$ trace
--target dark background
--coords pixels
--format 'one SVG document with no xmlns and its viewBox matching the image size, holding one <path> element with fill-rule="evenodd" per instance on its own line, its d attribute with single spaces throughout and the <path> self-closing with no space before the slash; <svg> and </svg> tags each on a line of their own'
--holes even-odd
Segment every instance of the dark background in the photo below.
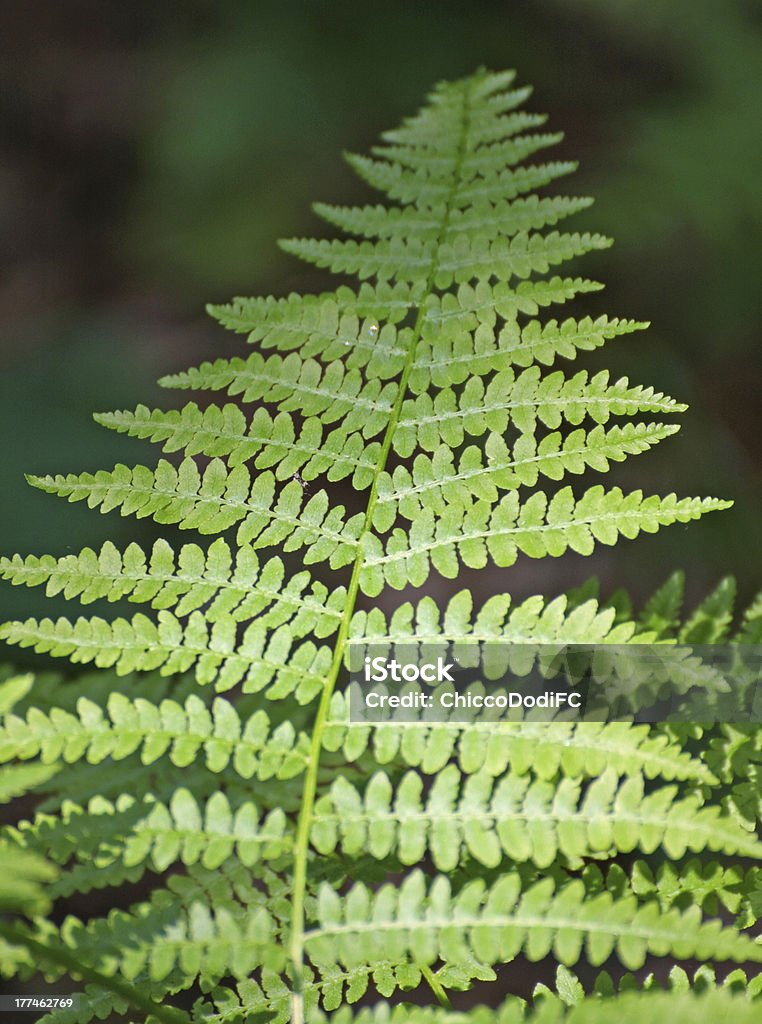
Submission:
<svg viewBox="0 0 762 1024">
<path fill-rule="evenodd" d="M 520 562 L 515 569 L 480 577 L 490 590 L 551 593 L 599 573 L 606 591 L 622 584 L 641 598 L 674 568 L 684 567 L 695 600 L 726 572 L 734 573 L 747 600 L 762 582 L 759 511 L 762 506 L 762 351 L 759 340 L 762 251 L 762 4 L 748 0 L 540 0 L 536 2 L 318 3 L 185 0 L 159 4 L 145 0 L 7 0 L 0 4 L 0 427 L 3 484 L 0 499 L 0 550 L 59 554 L 110 538 L 122 543 L 141 537 L 141 524 L 68 505 L 26 487 L 22 474 L 91 470 L 153 459 L 153 450 L 92 424 L 91 411 L 176 402 L 153 384 L 158 375 L 244 348 L 204 315 L 203 303 L 248 294 L 331 287 L 329 282 L 278 251 L 277 237 L 323 232 L 309 202 L 373 201 L 339 157 L 342 150 L 366 151 L 380 133 L 417 108 L 433 81 L 465 75 L 479 65 L 518 68 L 520 82 L 536 85 L 530 108 L 551 113 L 550 127 L 568 134 L 557 155 L 581 159 L 581 171 L 560 189 L 598 197 L 596 206 L 573 224 L 615 235 L 616 247 L 573 268 L 608 283 L 606 292 L 590 297 L 585 310 L 652 320 L 651 331 L 609 343 L 597 364 L 690 402 L 680 435 L 612 472 L 608 481 L 652 491 L 731 496 L 735 509 L 585 558 Z M 0 586 L 0 619 L 41 610 L 40 595 Z"/>
</svg>

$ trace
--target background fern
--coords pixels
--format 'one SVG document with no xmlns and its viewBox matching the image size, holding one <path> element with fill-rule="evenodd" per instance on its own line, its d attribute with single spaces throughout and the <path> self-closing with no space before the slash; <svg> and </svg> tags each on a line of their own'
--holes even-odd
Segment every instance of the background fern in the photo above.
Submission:
<svg viewBox="0 0 762 1024">
<path fill-rule="evenodd" d="M 242 403 L 101 414 L 98 422 L 180 453 L 177 459 L 92 473 L 29 478 L 44 491 L 200 534 L 190 544 L 89 548 L 76 555 L 4 558 L 4 578 L 88 603 L 118 601 L 147 606 L 130 617 L 25 620 L 2 627 L 7 641 L 104 669 L 95 680 L 10 680 L 0 750 L 23 790 L 42 794 L 33 816 L 8 827 L 4 841 L 33 882 L 47 879 L 42 853 L 62 869 L 47 891 L 51 900 L 141 881 L 142 902 L 85 920 L 45 918 L 38 888 L 21 904 L 31 920 L 1 925 L 6 972 L 80 975 L 92 988 L 78 1021 L 132 1009 L 160 1020 L 306 1020 L 370 994 L 398 1001 L 418 987 L 446 1005 L 449 991 L 478 988 L 515 957 L 641 968 L 648 956 L 758 963 L 762 952 L 746 928 L 755 923 L 757 871 L 705 860 L 708 853 L 758 859 L 757 732 L 602 725 L 378 727 L 346 724 L 342 691 L 349 638 L 481 638 L 565 642 L 646 642 L 676 634 L 688 642 L 717 642 L 731 627 L 733 593 L 726 583 L 679 628 L 680 580 L 672 579 L 637 619 L 622 599 L 603 605 L 586 591 L 555 600 L 490 597 L 479 609 L 465 590 L 440 609 L 430 596 L 401 604 L 392 593 L 469 569 L 592 549 L 728 506 L 719 499 L 646 496 L 596 484 L 575 490 L 563 480 L 643 452 L 676 431 L 676 425 L 636 418 L 684 408 L 652 388 L 564 370 L 565 361 L 646 325 L 622 319 L 539 319 L 540 310 L 600 287 L 584 278 L 554 276 L 556 265 L 609 244 L 603 236 L 560 231 L 554 226 L 590 201 L 533 194 L 574 169 L 566 162 L 524 163 L 560 137 L 534 131 L 545 118 L 520 110 L 530 91 L 513 87 L 513 73 L 481 73 L 435 90 L 427 105 L 352 167 L 394 205 L 316 210 L 362 240 L 291 240 L 284 248 L 322 267 L 373 281 L 316 296 L 238 300 L 214 313 L 257 346 L 249 358 L 219 359 L 165 379 L 166 387 L 225 392 Z M 515 998 L 493 1013 L 404 1010 L 406 1020 L 602 1020 L 612 993 L 603 975 L 589 999 L 564 967 L 555 994 L 539 990 L 532 1011 Z M 676 994 L 643 991 L 617 998 L 623 1015 L 694 1014 L 697 1006 L 751 1015 L 756 988 L 741 981 L 716 989 L 674 974 Z M 319 483 L 350 479 L 357 500 L 345 509 Z M 756 640 L 762 616 L 757 603 L 738 628 L 740 640 Z M 380 1005 L 359 1020 L 404 1019 Z M 282 556 L 291 552 L 308 568 L 293 574 Z"/>
</svg>

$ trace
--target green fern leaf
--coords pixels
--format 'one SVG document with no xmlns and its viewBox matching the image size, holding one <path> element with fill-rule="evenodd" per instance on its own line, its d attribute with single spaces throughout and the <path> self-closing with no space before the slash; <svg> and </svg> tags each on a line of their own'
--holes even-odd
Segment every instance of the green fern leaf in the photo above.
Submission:
<svg viewBox="0 0 762 1024">
<path fill-rule="evenodd" d="M 76 975 L 87 987 L 79 1023 L 134 1011 L 167 1024 L 272 1020 L 302 1024 L 338 1009 L 337 1022 L 601 1022 L 615 999 L 622 1022 L 730 1011 L 741 1022 L 751 1002 L 682 980 L 670 993 L 608 994 L 604 977 L 591 997 L 568 971 L 529 1004 L 511 997 L 499 1011 L 377 1007 L 354 1014 L 342 1005 L 429 987 L 436 999 L 495 979 L 494 965 L 524 957 L 600 965 L 611 956 L 635 970 L 650 956 L 759 963 L 761 945 L 739 928 L 757 920 L 758 870 L 709 869 L 707 855 L 757 858 L 759 738 L 752 729 L 650 728 L 629 723 L 349 723 L 345 672 L 351 643 L 647 643 L 676 637 L 691 644 L 760 638 L 759 602 L 733 627 L 733 586 L 725 581 L 683 626 L 678 623 L 682 585 L 677 579 L 651 600 L 638 623 L 622 601 L 604 604 L 588 591 L 552 600 L 494 595 L 475 611 L 467 590 L 440 604 L 428 596 L 400 604 L 393 592 L 472 569 L 595 549 L 729 506 L 719 499 L 646 496 L 586 481 L 575 493 L 565 478 L 602 472 L 672 436 L 682 404 L 652 388 L 562 365 L 648 324 L 620 316 L 545 317 L 543 312 L 599 290 L 600 283 L 555 268 L 611 244 L 603 234 L 565 230 L 565 220 L 590 205 L 588 198 L 536 193 L 576 169 L 571 161 L 532 162 L 561 135 L 542 130 L 546 117 L 520 110 L 531 91 L 513 87 L 513 73 L 480 73 L 436 88 L 423 108 L 350 166 L 392 202 L 354 208 L 318 203 L 316 213 L 355 238 L 289 240 L 286 251 L 361 282 L 316 295 L 239 299 L 209 311 L 254 347 L 244 356 L 212 360 L 161 380 L 168 389 L 222 392 L 226 401 L 97 414 L 98 424 L 157 445 L 169 457 L 100 472 L 30 477 L 32 485 L 69 501 L 194 532 L 188 543 L 91 547 L 62 557 L 16 555 L 0 560 L 2 578 L 96 607 L 90 618 L 32 618 L 0 626 L 5 641 L 104 670 L 101 678 L 0 681 L 0 751 L 6 796 L 35 793 L 25 819 L 7 827 L 0 856 L 18 856 L 16 911 L 39 912 L 54 899 L 56 915 L 17 926 L 0 922 L 2 970 L 20 977 Z M 106 900 L 125 882 L 141 884 L 142 902 L 82 921 L 66 914 L 65 897 L 101 889 Z M 104 604 L 141 605 L 132 616 L 105 617 Z M 738 916 L 732 926 L 704 918 L 700 909 Z M 670 858 L 670 870 L 649 868 L 657 849 Z M 402 867 L 416 868 L 396 885 L 384 880 Z M 61 869 L 57 877 L 37 858 L 42 852 Z M 340 505 L 333 484 L 349 483 Z"/>
<path fill-rule="evenodd" d="M 50 908 L 49 885 L 56 878 L 57 871 L 53 864 L 42 856 L 30 851 L 20 851 L 15 845 L 3 840 L 0 844 L 0 910 L 4 913 L 11 912 L 32 915 L 44 913 Z"/>
<path fill-rule="evenodd" d="M 518 876 L 505 874 L 490 890 L 479 880 L 469 883 L 455 896 L 446 877 L 438 876 L 428 889 L 422 872 L 409 874 L 398 890 L 388 884 L 373 894 L 360 882 L 343 899 L 325 885 L 320 890 L 318 927 L 306 934 L 309 956 L 318 963 L 341 963 L 350 966 L 387 956 L 398 960 L 408 957 L 425 966 L 439 959 L 459 961 L 467 951 L 488 965 L 508 961 L 523 951 L 532 962 L 553 953 L 564 965 L 576 964 L 584 948 L 589 962 L 601 965 L 613 952 L 630 969 L 640 968 L 649 952 L 706 960 L 762 961 L 762 949 L 748 937 L 701 921 L 698 911 L 660 913 L 655 903 L 639 906 L 629 896 L 616 901 L 607 892 L 586 900 L 582 882 L 572 882 L 557 892 L 550 878 L 522 892 Z"/>
<path fill-rule="evenodd" d="M 84 696 L 78 699 L 75 714 L 56 707 L 47 715 L 35 707 L 25 717 L 7 716 L 0 731 L 0 761 L 6 762 L 14 758 L 28 759 L 39 756 L 46 765 L 59 759 L 72 763 L 84 759 L 93 766 L 109 759 L 120 762 L 139 750 L 142 763 L 150 765 L 166 754 L 177 767 L 187 768 L 203 753 L 207 768 L 214 773 L 220 773 L 230 764 L 243 779 L 256 777 L 263 781 L 273 777 L 286 779 L 303 771 L 307 760 L 307 736 L 298 735 L 288 720 L 273 728 L 264 710 L 259 710 L 243 721 L 235 707 L 223 698 L 215 698 L 210 707 L 194 693 L 182 704 L 168 698 L 156 704 L 142 697 L 131 700 L 118 692 L 109 694 L 106 710 Z"/>
<path fill-rule="evenodd" d="M 531 860 L 540 867 L 548 867 L 561 855 L 578 866 L 585 857 L 631 851 L 638 846 L 649 854 L 661 844 L 672 859 L 704 848 L 761 857 L 762 845 L 730 819 L 721 819 L 718 807 L 700 808 L 700 802 L 692 798 L 675 801 L 675 787 L 666 787 L 645 796 L 642 777 L 634 776 L 620 786 L 615 772 L 610 769 L 593 782 L 582 797 L 580 782 L 566 778 L 555 784 L 532 780 L 526 775 L 504 775 L 497 786 L 489 772 L 474 773 L 461 788 L 459 770 L 453 764 L 439 772 L 423 804 L 423 777 L 409 771 L 395 787 L 385 773 L 374 774 L 362 796 L 349 782 L 339 778 L 316 804 L 312 841 L 322 854 L 331 854 L 340 844 L 344 853 L 354 857 L 366 851 L 382 860 L 395 851 L 404 865 L 418 864 L 429 851 L 438 870 L 451 872 L 462 862 L 464 850 L 481 865 L 495 868 L 507 856 L 517 862 Z"/>
</svg>

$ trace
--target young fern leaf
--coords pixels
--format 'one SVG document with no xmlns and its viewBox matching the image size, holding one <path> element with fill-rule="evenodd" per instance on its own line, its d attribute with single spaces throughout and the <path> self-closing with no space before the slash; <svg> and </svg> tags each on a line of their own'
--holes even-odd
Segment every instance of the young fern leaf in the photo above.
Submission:
<svg viewBox="0 0 762 1024">
<path fill-rule="evenodd" d="M 278 431 L 268 411 L 258 410 L 248 426 L 239 409 L 213 407 L 202 414 L 194 404 L 172 415 L 145 411 L 99 417 L 107 425 L 166 441 L 173 450 L 217 456 L 202 476 L 189 456 L 179 468 L 161 460 L 156 471 L 118 467 L 115 473 L 36 479 L 37 485 L 70 498 L 214 534 L 242 521 L 237 541 L 263 547 L 284 543 L 287 550 L 306 547 L 306 563 L 329 559 L 335 568 L 350 562 L 360 567 L 356 586 L 373 597 L 386 585 L 422 584 L 432 568 L 453 576 L 460 565 L 512 564 L 519 550 L 535 557 L 572 548 L 587 554 L 596 541 L 606 543 L 719 507 L 715 500 L 648 499 L 593 487 L 580 499 L 564 488 L 551 501 L 541 491 L 522 501 L 520 485 L 532 487 L 544 469 L 553 480 L 592 464 L 605 471 L 609 458 L 621 459 L 671 433 L 643 423 L 633 431 L 574 433 L 563 448 L 561 435 L 537 438 L 539 426 L 578 425 L 587 417 L 602 425 L 613 415 L 678 411 L 683 407 L 649 389 L 630 388 L 625 380 L 609 386 L 604 373 L 589 381 L 583 372 L 568 380 L 560 370 L 542 377 L 540 362 L 515 375 L 504 353 L 515 318 L 493 327 L 487 386 L 480 373 L 461 366 L 460 396 L 440 381 L 422 393 L 421 373 L 439 326 L 430 317 L 454 282 L 474 288 L 526 278 L 604 242 L 596 236 L 525 233 L 518 208 L 512 221 L 509 193 L 527 188 L 526 172 L 494 169 L 505 144 L 479 144 L 478 119 L 503 116 L 483 113 L 481 106 L 491 88 L 488 77 L 442 89 L 431 108 L 443 141 L 437 146 L 405 144 L 406 164 L 398 163 L 399 145 L 380 146 L 372 166 L 386 168 L 394 180 L 407 179 L 411 168 L 419 188 L 404 200 L 413 217 L 423 215 L 435 227 L 415 239 L 383 238 L 387 218 L 381 207 L 363 211 L 364 232 L 377 242 L 290 242 L 285 247 L 336 271 L 366 272 L 382 282 L 387 274 L 416 292 L 407 309 L 418 309 L 413 327 L 396 328 L 388 311 L 383 331 L 375 321 L 362 326 L 354 310 L 346 316 L 383 351 L 390 345 L 399 353 L 398 380 L 383 384 L 368 367 L 348 367 L 341 358 L 315 353 L 219 361 L 165 382 L 177 386 L 226 389 L 246 402 L 265 401 L 283 413 L 299 410 L 314 441 L 306 447 L 310 459 L 326 425 L 340 423 L 340 434 L 326 452 L 341 475 L 344 449 L 351 439 L 353 458 L 365 462 L 356 484 L 372 488 L 365 515 L 347 519 L 322 491 L 307 500 L 292 480 L 276 493 L 277 477 L 266 471 L 252 479 L 243 462 L 258 452 L 259 465 L 279 465 L 296 432 L 289 418 Z M 487 486 L 462 487 L 460 471 L 443 475 L 435 512 L 424 504 L 414 529 L 394 525 L 401 509 L 388 485 L 390 459 L 444 446 L 450 460 L 467 436 L 480 437 L 488 430 L 488 462 L 503 448 Z M 489 241 L 478 221 L 459 223 L 474 204 L 474 188 L 499 185 L 504 194 L 499 238 Z M 553 345 L 553 333 L 573 350 L 575 342 L 590 345 L 592 324 L 574 325 L 560 333 L 554 322 L 540 332 L 545 347 Z M 566 199 L 555 208 L 550 199 L 533 210 L 537 221 L 570 211 Z M 643 324 L 604 321 L 597 324 L 599 340 Z M 285 306 L 290 317 L 326 304 L 293 298 Z M 440 360 L 453 355 L 454 333 L 445 329 L 438 345 Z M 508 137 L 508 151 L 532 150 L 539 138 Z M 268 338 L 267 319 L 285 311 L 276 302 L 263 310 L 262 339 Z M 471 449 L 463 454 L 477 480 L 479 454 Z M 510 426 L 520 438 L 509 448 L 501 437 Z M 533 172 L 550 181 L 557 171 L 550 165 Z M 477 370 L 484 370 L 483 347 L 472 355 Z M 368 452 L 362 442 L 379 434 L 384 439 Z M 331 308 L 338 319 L 342 296 L 336 294 Z M 532 356 L 517 337 L 524 362 Z M 228 470 L 218 455 L 231 456 Z"/>
<path fill-rule="evenodd" d="M 324 736 L 324 744 L 328 750 L 340 750 L 348 762 L 357 759 L 370 745 L 373 758 L 378 765 L 397 763 L 416 768 L 426 774 L 436 774 L 454 757 L 464 776 L 483 771 L 494 777 L 502 776 L 509 766 L 517 774 L 532 773 L 541 779 L 552 780 L 559 774 L 574 777 L 596 777 L 609 766 L 621 775 L 642 775 L 646 778 L 655 778 L 717 782 L 708 766 L 688 754 L 664 735 L 652 734 L 647 727 L 615 722 L 603 725 L 523 722 L 520 729 L 497 723 L 452 721 L 434 724 L 388 723 L 372 728 L 367 725 L 347 723 L 348 711 L 342 694 L 335 694 Z"/>
<path fill-rule="evenodd" d="M 216 697 L 210 707 L 194 693 L 182 704 L 168 698 L 156 704 L 142 697 L 131 700 L 118 692 L 112 692 L 104 707 L 84 697 L 78 699 L 75 714 L 55 707 L 48 715 L 36 708 L 30 709 L 25 718 L 8 714 L 0 731 L 0 762 L 37 757 L 46 765 L 61 759 L 73 764 L 83 759 L 93 766 L 108 760 L 121 761 L 139 750 L 142 764 L 150 765 L 167 754 L 174 765 L 183 768 L 192 764 L 202 753 L 209 772 L 220 773 L 229 765 L 244 779 L 255 777 L 263 781 L 272 778 L 287 779 L 305 770 L 308 739 L 304 733 L 298 735 L 289 720 L 273 728 L 265 711 L 260 709 L 244 720 L 232 703 Z"/>
<path fill-rule="evenodd" d="M 583 800 L 580 780 L 565 778 L 555 785 L 523 775 L 504 774 L 497 786 L 489 772 L 472 773 L 461 787 L 461 774 L 453 764 L 439 772 L 423 803 L 423 778 L 416 772 L 407 772 L 396 787 L 383 771 L 372 776 L 362 797 L 348 781 L 338 778 L 315 806 L 312 840 L 321 854 L 330 854 L 340 845 L 344 853 L 354 857 L 366 852 L 382 860 L 394 850 L 404 865 L 418 864 L 429 852 L 438 870 L 451 872 L 464 860 L 464 852 L 486 867 L 497 867 L 506 856 L 517 862 L 529 860 L 540 868 L 549 867 L 561 855 L 577 867 L 587 858 L 632 850 L 637 847 L 650 854 L 661 844 L 671 858 L 681 858 L 687 850 L 709 849 L 760 857 L 762 845 L 740 826 L 722 817 L 719 807 L 702 808 L 695 797 L 675 801 L 676 787 L 665 787 L 645 797 L 642 777 L 636 775 L 620 785 L 616 772 L 610 768 L 587 788 Z"/>
<path fill-rule="evenodd" d="M 353 1013 L 347 1009 L 330 1017 L 331 1024 L 526 1024 L 610 1024 L 612 1013 L 621 1024 L 660 1024 L 666 1017 L 675 1024 L 693 1024 L 697 1021 L 713 1021 L 732 1020 L 738 1024 L 755 1024 L 760 1007 L 730 992 L 719 992 L 697 995 L 687 992 L 672 993 L 662 992 L 652 993 L 626 992 L 612 1005 L 609 1001 L 594 997 L 569 1006 L 557 997 L 551 1001 L 543 998 L 534 1014 L 518 998 L 511 998 L 496 1009 L 480 1007 L 467 1011 L 456 1012 L 451 1010 L 420 1007 L 392 1008 L 384 1003 L 372 1010 L 366 1009 Z M 330 1018 L 315 1016 L 315 1020 L 321 1024 Z"/>
<path fill-rule="evenodd" d="M 702 921 L 697 907 L 683 914 L 673 909 L 662 914 L 653 903 L 641 906 L 629 895 L 616 901 L 609 892 L 588 898 L 582 881 L 576 880 L 557 891 L 551 878 L 538 883 L 523 892 L 518 874 L 503 875 L 489 890 L 481 879 L 470 882 L 455 895 L 446 876 L 437 876 L 428 888 L 422 872 L 412 872 L 398 889 L 388 884 L 372 894 L 362 882 L 353 886 L 344 900 L 327 884 L 320 888 L 317 926 L 306 935 L 309 954 L 315 963 L 341 963 L 349 967 L 386 957 L 399 960 L 409 954 L 418 964 L 429 965 L 439 960 L 457 963 L 469 954 L 481 963 L 494 964 L 511 960 L 522 950 L 532 962 L 553 953 L 562 964 L 574 965 L 584 949 L 590 963 L 601 964 L 615 951 L 623 964 L 633 970 L 641 967 L 648 953 L 672 954 L 684 958 L 762 961 L 762 949 L 750 937 Z"/>
<path fill-rule="evenodd" d="M 48 597 L 61 593 L 67 598 L 78 597 L 84 605 L 100 599 L 115 601 L 126 598 L 135 603 L 149 603 L 155 609 L 174 609 L 177 615 L 184 616 L 204 607 L 207 621 L 214 622 L 228 618 L 237 621 L 259 620 L 260 624 L 273 628 L 288 622 L 293 634 L 300 637 L 314 633 L 319 637 L 329 636 L 339 628 L 346 589 L 338 587 L 331 594 L 323 584 L 312 581 L 306 572 L 285 579 L 286 571 L 282 560 L 275 556 L 262 565 L 252 547 L 241 547 L 235 552 L 220 538 L 205 551 L 196 544 L 183 545 L 177 555 L 165 540 L 155 542 L 149 558 L 137 544 L 130 544 L 123 554 L 110 542 L 106 542 L 98 553 L 86 548 L 78 555 L 55 559 L 49 556 L 6 559 L 0 560 L 0 572 L 19 584 L 38 585 L 45 583 Z"/>
<path fill-rule="evenodd" d="M 14 844 L 2 841 L 0 845 L 0 912 L 10 911 L 32 915 L 46 912 L 50 908 L 51 896 L 51 887 L 56 877 L 57 871 L 53 864 L 41 855 L 28 851 L 21 852 Z"/>
<path fill-rule="evenodd" d="M 97 414 L 100 425 L 153 442 L 175 458 L 107 471 L 29 478 L 45 492 L 199 534 L 187 544 L 91 548 L 60 558 L 15 555 L 0 561 L 3 578 L 87 603 L 124 601 L 145 607 L 129 618 L 30 619 L 0 628 L 8 642 L 114 671 L 107 689 L 73 699 L 59 687 L 41 709 L 15 694 L 0 733 L 0 761 L 23 760 L 50 793 L 31 820 L 7 829 L 5 840 L 24 856 L 44 850 L 64 868 L 55 896 L 169 871 L 147 901 L 104 918 L 1 930 L 9 962 L 30 973 L 36 961 L 79 972 L 92 989 L 80 1022 L 133 1006 L 162 1020 L 191 1019 L 170 1005 L 176 992 L 202 991 L 193 1021 L 267 1018 L 299 1024 L 374 990 L 386 997 L 427 982 L 436 995 L 495 977 L 491 966 L 518 957 L 599 964 L 613 954 L 634 969 L 649 955 L 759 962 L 762 954 L 752 938 L 665 903 L 623 877 L 617 894 L 582 864 L 632 851 L 714 851 L 757 858 L 761 850 L 732 796 L 722 802 L 731 743 L 712 760 L 695 757 L 673 735 L 630 724 L 349 724 L 343 673 L 350 641 L 601 643 L 649 642 L 674 632 L 677 607 L 671 590 L 650 602 L 641 625 L 592 600 L 489 598 L 476 613 L 466 590 L 441 609 L 430 596 L 399 606 L 388 620 L 369 598 L 472 568 L 594 549 L 728 506 L 719 499 L 645 496 L 596 483 L 574 490 L 566 478 L 608 469 L 672 436 L 678 426 L 652 419 L 685 407 L 652 388 L 564 368 L 565 362 L 648 325 L 620 318 L 540 319 L 540 312 L 601 288 L 597 282 L 555 272 L 564 262 L 610 245 L 609 238 L 555 227 L 591 203 L 585 198 L 534 194 L 575 169 L 570 162 L 522 163 L 561 137 L 533 131 L 545 118 L 519 110 L 530 90 L 512 88 L 513 74 L 482 72 L 435 88 L 426 106 L 351 167 L 391 202 L 350 209 L 319 204 L 316 213 L 357 238 L 288 240 L 286 251 L 362 282 L 317 295 L 239 299 L 210 311 L 254 346 L 250 356 L 209 361 L 161 381 L 168 388 L 224 393 L 230 401 Z M 725 636 L 731 595 L 727 587 L 690 620 L 681 636 L 690 641 Z M 156 692 L 119 693 L 137 671 L 193 678 Z M 406 1009 L 405 1020 L 484 1020 L 481 1010 L 462 1015 Z M 355 882 L 359 856 L 371 880 L 402 869 L 401 882 L 376 889 Z M 397 1021 L 383 1005 L 357 1021 Z M 758 608 L 741 629 L 745 639 L 758 634 Z M 326 484 L 349 481 L 344 507 Z M 431 881 L 417 868 L 428 857 L 440 874 Z M 514 1001 L 493 1020 L 520 1020 Z M 237 994 L 218 985 L 230 975 L 242 980 Z M 463 885 L 463 869 L 482 876 Z"/>
<path fill-rule="evenodd" d="M 290 850 L 291 842 L 284 813 L 279 808 L 265 815 L 249 800 L 234 809 L 223 792 L 218 791 L 201 807 L 189 790 L 181 787 L 175 790 L 168 804 L 152 800 L 139 801 L 125 793 L 115 804 L 95 797 L 86 810 L 70 802 L 64 803 L 60 817 L 42 814 L 32 823 L 25 823 L 21 831 L 8 833 L 21 847 L 40 854 L 43 850 L 55 863 L 64 864 L 75 858 L 87 864 L 90 860 L 97 865 L 101 877 L 114 863 L 131 869 L 139 865 L 160 873 L 175 864 L 193 865 L 200 862 L 205 868 L 216 869 L 233 855 L 248 868 L 261 860 L 275 860 Z M 53 895 L 59 895 L 71 882 L 64 875 Z M 82 892 L 89 886 L 81 884 L 76 887 Z M 134 882 L 138 876 L 135 871 L 129 875 Z"/>
</svg>

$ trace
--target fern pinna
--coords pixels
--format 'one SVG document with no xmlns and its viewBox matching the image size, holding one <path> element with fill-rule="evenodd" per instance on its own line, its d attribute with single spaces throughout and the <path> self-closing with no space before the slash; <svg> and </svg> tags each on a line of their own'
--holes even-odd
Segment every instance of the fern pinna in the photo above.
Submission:
<svg viewBox="0 0 762 1024">
<path fill-rule="evenodd" d="M 675 631 L 678 583 L 669 582 L 640 620 L 587 594 L 512 604 L 508 594 L 493 596 L 477 607 L 466 590 L 440 608 L 429 595 L 402 604 L 387 618 L 376 597 L 475 567 L 591 550 L 728 505 L 714 498 L 653 497 L 595 483 L 580 490 L 561 481 L 649 449 L 678 428 L 650 417 L 685 408 L 652 388 L 565 369 L 571 359 L 647 325 L 625 319 L 539 319 L 540 311 L 601 287 L 586 278 L 557 276 L 556 266 L 610 243 L 600 235 L 559 231 L 558 222 L 590 205 L 586 198 L 535 194 L 575 168 L 569 162 L 526 162 L 561 137 L 536 131 L 545 118 L 520 109 L 530 90 L 512 87 L 513 73 L 481 73 L 435 89 L 423 110 L 383 137 L 372 158 L 349 157 L 357 174 L 392 200 L 390 206 L 315 207 L 322 217 L 360 240 L 291 240 L 286 251 L 364 283 L 317 295 L 239 300 L 211 310 L 224 325 L 249 336 L 251 355 L 209 362 L 163 380 L 167 387 L 226 393 L 231 402 L 97 415 L 102 425 L 156 442 L 175 458 L 89 474 L 31 478 L 32 485 L 74 501 L 192 531 L 189 544 L 90 548 L 76 555 L 5 558 L 3 577 L 86 603 L 126 601 L 147 607 L 131 617 L 26 620 L 2 627 L 5 640 L 105 670 L 76 679 L 10 677 L 2 686 L 1 758 L 21 775 L 15 792 L 40 793 L 33 816 L 6 828 L 0 857 L 15 856 L 27 888 L 0 926 L 4 972 L 81 978 L 87 993 L 81 1009 L 54 1013 L 46 1021 L 85 1021 L 113 1013 L 168 1022 L 319 1021 L 334 1010 L 336 1023 L 609 1021 L 613 998 L 621 1021 L 695 1020 L 697 1011 L 757 1020 L 757 985 L 738 970 L 722 985 L 706 967 L 692 979 L 676 966 L 667 987 L 601 973 L 587 996 L 568 968 L 579 962 L 639 969 L 648 957 L 758 963 L 762 949 L 743 929 L 755 923 L 757 869 L 737 866 L 762 852 L 755 830 L 758 790 L 737 769 L 760 761 L 756 733 L 718 729 L 711 746 L 701 730 L 610 724 L 368 726 L 346 720 L 344 664 L 349 639 L 469 638 L 543 642 L 645 642 Z M 557 991 L 539 985 L 530 1004 L 512 995 L 498 1008 L 454 1011 L 449 1003 L 497 1002 L 487 985 L 499 966 L 519 957 L 558 961 Z M 45 905 L 101 889 L 117 906 L 103 917 L 45 916 Z M 728 628 L 723 592 L 696 615 L 691 641 Z M 760 613 L 752 609 L 738 637 L 758 637 Z M 336 480 L 353 496 L 348 510 L 331 497 Z"/>
</svg>

